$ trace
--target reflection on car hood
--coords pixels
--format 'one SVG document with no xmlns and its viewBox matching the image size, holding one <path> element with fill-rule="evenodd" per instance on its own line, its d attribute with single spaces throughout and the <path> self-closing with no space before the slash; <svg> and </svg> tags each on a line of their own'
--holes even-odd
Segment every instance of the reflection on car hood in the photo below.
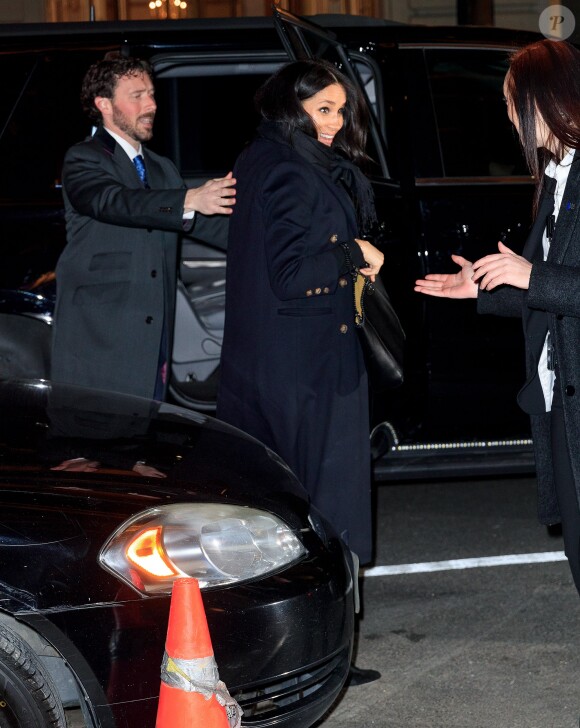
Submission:
<svg viewBox="0 0 580 728">
<path fill-rule="evenodd" d="M 214 501 L 247 504 L 273 511 L 294 525 L 306 515 L 308 506 L 305 492 L 287 466 L 263 444 L 234 428 L 211 417 L 167 404 L 130 396 L 50 383 L 42 380 L 0 381 L 0 490 L 16 485 L 29 491 L 58 489 L 63 495 L 84 497 L 98 495 L 100 500 L 112 498 L 118 508 L 121 492 L 126 494 L 128 514 L 140 505 L 144 507 L 176 501 Z"/>
</svg>

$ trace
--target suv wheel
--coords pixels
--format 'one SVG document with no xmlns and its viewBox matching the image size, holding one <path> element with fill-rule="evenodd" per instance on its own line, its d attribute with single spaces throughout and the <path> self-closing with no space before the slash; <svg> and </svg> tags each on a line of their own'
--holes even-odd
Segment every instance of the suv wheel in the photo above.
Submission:
<svg viewBox="0 0 580 728">
<path fill-rule="evenodd" d="M 66 728 L 66 720 L 57 690 L 48 674 L 37 656 L 27 643 L 6 627 L 0 625 L 0 728 Z"/>
</svg>

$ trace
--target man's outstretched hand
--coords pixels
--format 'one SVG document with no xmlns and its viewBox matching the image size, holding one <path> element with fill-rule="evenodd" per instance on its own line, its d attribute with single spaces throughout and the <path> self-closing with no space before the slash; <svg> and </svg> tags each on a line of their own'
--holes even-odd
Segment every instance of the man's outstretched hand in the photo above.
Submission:
<svg viewBox="0 0 580 728">
<path fill-rule="evenodd" d="M 232 214 L 235 203 L 235 196 L 236 192 L 235 187 L 236 181 L 233 177 L 233 173 L 229 172 L 224 178 L 220 178 L 209 180 L 200 187 L 188 189 L 185 198 L 184 208 L 185 212 L 196 211 L 207 215 L 218 214 Z"/>
</svg>

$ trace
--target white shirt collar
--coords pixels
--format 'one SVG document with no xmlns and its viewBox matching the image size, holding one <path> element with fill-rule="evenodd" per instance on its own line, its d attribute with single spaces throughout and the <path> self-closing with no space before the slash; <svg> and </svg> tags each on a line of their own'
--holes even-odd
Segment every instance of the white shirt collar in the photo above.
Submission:
<svg viewBox="0 0 580 728">
<path fill-rule="evenodd" d="M 556 188 L 554 194 L 555 202 L 554 215 L 557 220 L 560 205 L 561 205 L 570 169 L 576 150 L 571 148 L 557 165 L 552 159 L 546 167 L 545 174 L 556 180 Z"/>
<path fill-rule="evenodd" d="M 576 150 L 574 149 L 570 149 L 559 163 L 556 163 L 553 159 L 549 162 L 546 168 L 545 173 L 549 176 L 554 178 L 558 181 L 567 178 L 570 166 L 573 160 Z"/>
</svg>

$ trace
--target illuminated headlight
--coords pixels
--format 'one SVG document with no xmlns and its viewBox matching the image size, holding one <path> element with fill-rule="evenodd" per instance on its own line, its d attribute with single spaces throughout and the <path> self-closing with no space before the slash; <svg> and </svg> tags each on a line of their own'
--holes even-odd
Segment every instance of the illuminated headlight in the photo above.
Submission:
<svg viewBox="0 0 580 728">
<path fill-rule="evenodd" d="M 271 513 L 243 506 L 211 504 L 174 504 L 151 509 L 140 513 L 122 524 L 101 549 L 99 560 L 102 566 L 140 592 L 149 593 L 170 593 L 174 579 L 186 576 L 197 578 L 202 589 L 250 580 L 279 570 L 298 560 L 307 553 L 302 543 L 283 521 Z"/>
</svg>

